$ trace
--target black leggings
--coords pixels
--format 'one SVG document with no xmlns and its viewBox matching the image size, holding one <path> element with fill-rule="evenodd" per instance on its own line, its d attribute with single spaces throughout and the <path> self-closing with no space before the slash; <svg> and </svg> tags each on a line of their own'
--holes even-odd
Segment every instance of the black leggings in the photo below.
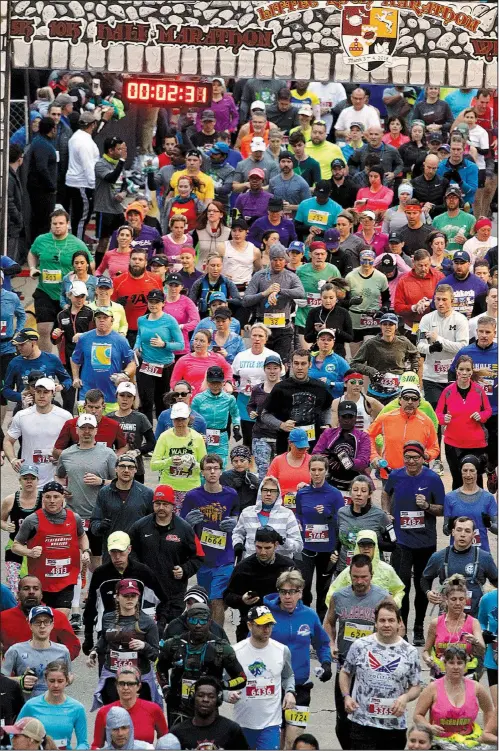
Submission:
<svg viewBox="0 0 499 751">
<path fill-rule="evenodd" d="M 250 420 L 241 420 L 241 430 L 243 438 L 243 445 L 251 449 L 252 447 L 252 438 L 254 422 Z"/>
<path fill-rule="evenodd" d="M 428 601 L 426 594 L 422 589 L 420 581 L 424 570 L 430 557 L 436 550 L 436 546 L 421 548 L 410 548 L 397 544 L 395 549 L 392 554 L 391 564 L 405 586 L 405 592 L 401 608 L 401 615 L 406 628 L 409 611 L 409 596 L 412 580 L 412 572 L 414 575 L 415 599 L 415 627 L 423 627 Z"/>
<path fill-rule="evenodd" d="M 303 603 L 309 607 L 312 602 L 312 583 L 314 572 L 316 572 L 316 600 L 315 609 L 322 623 L 327 611 L 325 600 L 331 580 L 332 572 L 326 575 L 326 570 L 330 562 L 330 558 L 331 552 L 325 551 L 317 552 L 302 550 L 302 560 L 296 562 L 296 566 L 301 572 L 305 580 L 305 585 L 303 593 Z"/>
<path fill-rule="evenodd" d="M 174 365 L 174 362 L 169 365 L 165 365 L 162 373 L 160 377 L 145 374 L 139 370 L 137 372 L 137 384 L 141 405 L 141 411 L 149 420 L 152 425 L 153 422 L 153 407 L 155 407 L 157 419 L 164 409 L 163 395 L 170 391 L 170 380 Z"/>
<path fill-rule="evenodd" d="M 460 465 L 461 458 L 469 454 L 474 456 L 481 460 L 480 470 L 477 477 L 477 483 L 479 487 L 483 488 L 483 473 L 485 469 L 486 457 L 486 448 L 464 449 L 458 448 L 445 444 L 445 453 L 451 474 L 452 478 L 452 489 L 455 490 L 461 487 L 463 483 Z"/>
<path fill-rule="evenodd" d="M 334 692 L 335 696 L 336 720 L 335 732 L 339 743 L 341 747 L 344 751 L 352 748 L 350 740 L 352 724 L 344 707 L 344 700 L 339 685 L 339 677 L 341 666 L 338 661 L 336 674 Z M 353 678 L 350 689 L 352 693 L 355 678 Z"/>
</svg>

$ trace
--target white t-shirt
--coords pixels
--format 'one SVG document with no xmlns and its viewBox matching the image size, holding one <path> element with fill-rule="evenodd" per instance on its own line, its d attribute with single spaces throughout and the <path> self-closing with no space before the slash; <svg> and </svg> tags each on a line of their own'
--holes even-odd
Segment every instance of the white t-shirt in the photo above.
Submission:
<svg viewBox="0 0 499 751">
<path fill-rule="evenodd" d="M 347 96 L 343 85 L 339 83 L 333 83 L 311 82 L 307 89 L 314 93 L 319 97 L 322 107 L 332 109 L 340 102 L 345 100 Z M 332 114 L 326 113 L 320 116 L 326 123 L 327 132 L 329 133 L 333 120 Z"/>
<path fill-rule="evenodd" d="M 489 137 L 487 132 L 484 128 L 477 124 L 474 128 L 469 131 L 468 140 L 471 145 L 484 150 L 489 150 Z M 482 170 L 486 168 L 485 158 L 482 154 L 478 154 L 476 164 L 479 170 Z"/>
<path fill-rule="evenodd" d="M 488 314 L 486 313 L 482 313 L 472 318 L 468 321 L 469 327 L 469 336 L 470 340 L 475 339 L 476 341 L 476 332 L 477 328 L 478 320 Z M 494 338 L 494 342 L 497 343 L 497 330 Z"/>
<path fill-rule="evenodd" d="M 475 236 L 465 242 L 462 248 L 470 254 L 472 266 L 471 267 L 472 271 L 476 261 L 483 259 L 490 248 L 498 246 L 498 238 L 491 235 L 487 241 L 481 241 Z"/>
<path fill-rule="evenodd" d="M 22 437 L 22 451 L 21 456 L 25 464 L 36 464 L 39 471 L 38 488 L 40 488 L 46 483 L 54 479 L 55 467 L 51 460 L 53 447 L 65 422 L 73 417 L 69 412 L 53 404 L 51 412 L 42 414 L 38 412 L 36 406 L 32 406 L 19 412 L 14 416 L 7 433 L 13 440 Z"/>
<path fill-rule="evenodd" d="M 286 660 L 285 651 L 290 652 L 288 647 L 271 639 L 266 647 L 260 649 L 253 647 L 249 638 L 234 645 L 234 652 L 247 677 L 247 686 L 241 690 L 241 697 L 234 706 L 234 720 L 242 727 L 253 729 L 261 729 L 272 726 L 281 725 L 282 715 L 281 677 Z"/>
<path fill-rule="evenodd" d="M 225 249 L 222 274 L 228 278 L 236 284 L 248 284 L 254 272 L 254 259 L 255 245 L 248 241 L 245 248 L 241 251 L 235 249 L 231 242 L 228 240 L 224 243 Z"/>
<path fill-rule="evenodd" d="M 276 355 L 276 353 L 265 346 L 261 354 L 252 354 L 251 347 L 237 354 L 232 364 L 232 371 L 235 376 L 239 376 L 240 380 L 239 392 L 248 396 L 250 396 L 253 387 L 263 383 L 264 379 L 264 365 L 265 359 L 271 355 Z"/>
<path fill-rule="evenodd" d="M 363 124 L 366 130 L 371 127 L 381 127 L 380 119 L 375 108 L 370 105 L 366 105 L 360 110 L 355 110 L 353 106 L 345 108 L 340 114 L 336 123 L 335 128 L 336 131 L 344 131 L 349 130 L 352 122 L 358 122 Z"/>
</svg>

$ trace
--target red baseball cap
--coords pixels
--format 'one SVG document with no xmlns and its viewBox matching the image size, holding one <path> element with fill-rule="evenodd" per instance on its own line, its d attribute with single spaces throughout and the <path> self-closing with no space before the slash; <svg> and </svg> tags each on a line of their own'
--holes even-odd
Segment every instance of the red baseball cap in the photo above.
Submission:
<svg viewBox="0 0 499 751">
<path fill-rule="evenodd" d="M 174 492 L 173 488 L 167 485 L 160 485 L 155 489 L 153 497 L 153 501 L 162 501 L 170 503 L 173 505 L 175 503 L 174 496 Z"/>
<path fill-rule="evenodd" d="M 116 587 L 116 594 L 135 594 L 140 595 L 141 593 L 139 586 L 136 580 L 132 579 L 123 579 L 119 581 Z"/>
<path fill-rule="evenodd" d="M 320 241 L 315 241 L 310 244 L 309 249 L 311 253 L 315 250 L 319 249 L 323 250 L 327 250 L 326 244 L 324 242 Z"/>
</svg>

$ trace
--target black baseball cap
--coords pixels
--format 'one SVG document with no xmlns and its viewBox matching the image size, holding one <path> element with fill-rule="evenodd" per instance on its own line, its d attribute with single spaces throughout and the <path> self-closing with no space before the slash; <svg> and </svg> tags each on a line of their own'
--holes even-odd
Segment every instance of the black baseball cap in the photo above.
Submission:
<svg viewBox="0 0 499 751">
<path fill-rule="evenodd" d="M 40 379 L 46 377 L 46 373 L 40 370 L 33 370 L 28 373 L 27 380 L 28 385 L 33 384 Z"/>
<path fill-rule="evenodd" d="M 316 183 L 315 194 L 318 195 L 330 195 L 331 191 L 331 186 L 329 181 L 325 180 L 320 180 Z"/>
<path fill-rule="evenodd" d="M 147 300 L 149 301 L 153 301 L 164 302 L 165 298 L 165 296 L 163 290 L 159 289 L 153 289 L 148 292 L 147 296 Z"/>
<path fill-rule="evenodd" d="M 403 241 L 400 236 L 397 232 L 390 232 L 388 240 L 390 244 L 399 244 L 403 242 Z"/>
<path fill-rule="evenodd" d="M 283 210 L 283 200 L 278 198 L 271 198 L 268 204 L 268 210 L 271 211 L 279 211 Z"/>
<path fill-rule="evenodd" d="M 380 262 L 379 267 L 383 269 L 384 270 L 392 270 L 395 268 L 396 264 L 395 260 L 393 258 L 390 254 L 384 254 L 381 259 Z"/>
<path fill-rule="evenodd" d="M 225 381 L 225 375 L 222 367 L 218 366 L 211 366 L 207 371 L 206 375 L 206 379 L 208 383 L 221 382 Z"/>
<path fill-rule="evenodd" d="M 248 230 L 249 226 L 245 219 L 241 218 L 236 218 L 232 223 L 232 229 L 237 228 L 243 229 L 244 230 Z"/>
<path fill-rule="evenodd" d="M 357 415 L 357 406 L 355 402 L 348 400 L 346 400 L 339 403 L 338 408 L 338 415 Z"/>
<path fill-rule="evenodd" d="M 213 319 L 219 318 L 228 319 L 232 318 L 232 314 L 228 306 L 219 306 L 215 311 L 213 315 Z"/>
<path fill-rule="evenodd" d="M 162 255 L 157 255 L 152 258 L 150 262 L 150 266 L 155 265 L 168 267 L 169 263 L 169 259 L 166 256 Z"/>
<path fill-rule="evenodd" d="M 165 282 L 167 285 L 170 284 L 177 284 L 183 286 L 183 281 L 180 275 L 176 273 L 172 273 L 167 276 Z"/>
<path fill-rule="evenodd" d="M 342 168 L 344 168 L 346 165 L 344 161 L 338 158 L 336 158 L 331 162 L 331 166 L 332 168 L 338 166 Z"/>
</svg>

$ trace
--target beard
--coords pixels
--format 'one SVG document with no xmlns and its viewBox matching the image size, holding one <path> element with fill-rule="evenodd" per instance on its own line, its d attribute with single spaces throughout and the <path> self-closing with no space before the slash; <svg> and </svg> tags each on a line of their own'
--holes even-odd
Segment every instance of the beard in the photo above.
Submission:
<svg viewBox="0 0 499 751">
<path fill-rule="evenodd" d="M 129 272 L 132 277 L 137 278 L 141 277 L 144 273 L 145 269 L 130 266 L 129 268 Z"/>
</svg>

